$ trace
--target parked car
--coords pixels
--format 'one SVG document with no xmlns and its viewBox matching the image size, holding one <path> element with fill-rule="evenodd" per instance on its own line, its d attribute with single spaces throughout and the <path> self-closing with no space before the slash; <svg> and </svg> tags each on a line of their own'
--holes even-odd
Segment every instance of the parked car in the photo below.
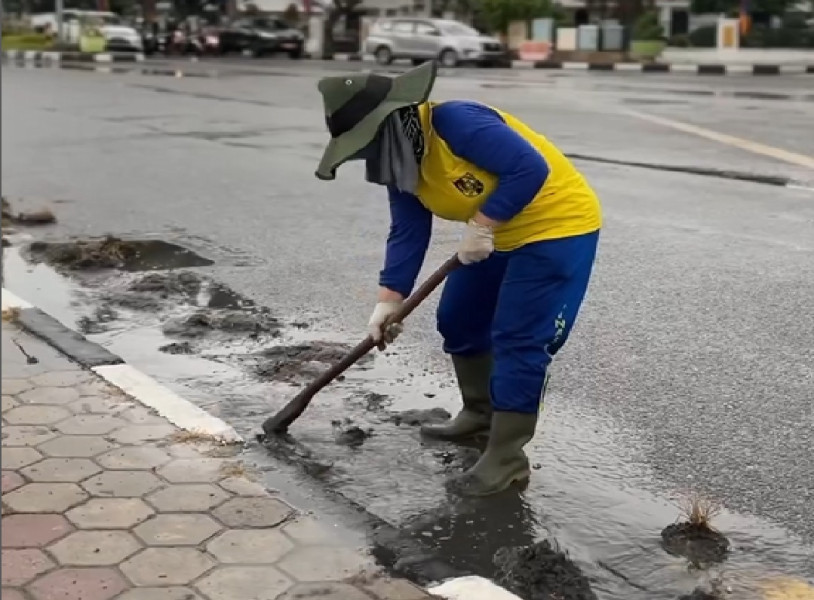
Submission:
<svg viewBox="0 0 814 600">
<path fill-rule="evenodd" d="M 107 51 L 140 52 L 144 49 L 142 37 L 136 29 L 127 23 L 119 16 L 113 12 L 66 9 L 62 12 L 63 22 L 63 34 L 66 41 L 70 43 L 79 43 L 83 27 L 96 27 L 105 39 Z M 57 31 L 56 13 L 42 13 L 31 16 L 31 22 L 34 27 L 49 27 L 51 31 Z"/>
<path fill-rule="evenodd" d="M 453 20 L 412 18 L 379 19 L 372 27 L 364 45 L 365 53 L 374 55 L 378 63 L 384 65 L 389 64 L 396 59 L 411 59 L 415 65 L 430 59 L 437 59 L 444 67 L 453 67 L 463 63 L 490 64 L 505 63 L 508 59 L 508 54 L 504 44 L 496 38 L 484 35 L 464 24 Z"/>
<path fill-rule="evenodd" d="M 221 53 L 249 51 L 255 57 L 276 53 L 286 53 L 292 58 L 302 58 L 304 51 L 305 37 L 301 31 L 292 28 L 282 20 L 262 17 L 237 19 L 219 31 L 219 48 Z"/>
</svg>

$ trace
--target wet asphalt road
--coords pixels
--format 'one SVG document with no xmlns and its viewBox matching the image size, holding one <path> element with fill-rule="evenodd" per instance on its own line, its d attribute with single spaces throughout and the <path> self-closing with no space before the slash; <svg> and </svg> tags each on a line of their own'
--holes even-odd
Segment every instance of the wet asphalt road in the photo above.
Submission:
<svg viewBox="0 0 814 600">
<path fill-rule="evenodd" d="M 574 334 L 556 364 L 550 389 L 549 423 L 535 442 L 534 459 L 545 462 L 549 445 L 568 460 L 569 446 L 599 473 L 624 459 L 624 472 L 636 473 L 640 485 L 662 497 L 690 487 L 722 500 L 731 511 L 754 515 L 814 541 L 814 309 L 814 77 L 716 77 L 465 70 L 438 78 L 435 99 L 470 97 L 499 106 L 526 120 L 569 152 L 614 159 L 724 169 L 787 177 L 803 183 L 802 190 L 578 160 L 603 201 L 606 221 L 592 287 Z M 158 61 L 156 67 L 185 65 L 185 77 L 145 76 L 135 66 L 116 74 L 10 68 L 2 71 L 2 194 L 32 202 L 61 200 L 54 237 L 108 233 L 186 235 L 230 255 L 239 252 L 246 267 L 225 259 L 212 270 L 218 279 L 282 315 L 306 319 L 353 342 L 362 335 L 373 301 L 387 227 L 387 211 L 382 192 L 365 184 L 358 166 L 350 166 L 330 185 L 312 176 L 326 138 L 315 81 L 324 74 L 368 65 L 276 62 L 192 64 Z M 412 365 L 450 376 L 433 324 L 432 307 L 423 308 L 412 318 L 398 350 Z M 432 268 L 454 251 L 459 227 L 439 222 L 426 266 Z M 557 433 L 574 425 L 589 423 L 595 440 Z M 703 136 L 710 131 L 732 137 L 716 141 Z M 682 123 L 705 129 L 690 133 Z"/>
</svg>

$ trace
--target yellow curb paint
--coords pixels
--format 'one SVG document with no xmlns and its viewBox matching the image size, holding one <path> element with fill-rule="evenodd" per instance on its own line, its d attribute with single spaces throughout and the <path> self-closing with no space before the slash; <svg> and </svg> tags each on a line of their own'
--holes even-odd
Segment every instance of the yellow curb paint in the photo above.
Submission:
<svg viewBox="0 0 814 600">
<path fill-rule="evenodd" d="M 812 584 L 802 580 L 789 577 L 778 577 L 761 583 L 765 600 L 814 600 L 814 587 Z"/>
<path fill-rule="evenodd" d="M 814 170 L 814 157 L 793 152 L 741 138 L 721 133 L 697 126 L 654 115 L 633 111 L 625 110 L 623 113 L 636 118 L 708 139 L 757 154 L 769 157 L 788 163 Z"/>
</svg>

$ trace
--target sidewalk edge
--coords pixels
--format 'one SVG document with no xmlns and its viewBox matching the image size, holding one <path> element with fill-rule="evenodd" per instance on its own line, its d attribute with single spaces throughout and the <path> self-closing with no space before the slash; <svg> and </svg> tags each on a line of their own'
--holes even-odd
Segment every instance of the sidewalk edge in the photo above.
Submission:
<svg viewBox="0 0 814 600">
<path fill-rule="evenodd" d="M 136 62 L 145 62 L 145 55 L 141 52 L 110 52 L 92 53 L 76 51 L 30 50 L 2 50 L 2 56 L 4 60 L 35 63 L 48 62 L 87 62 L 91 63 Z"/>
<path fill-rule="evenodd" d="M 89 340 L 6 288 L 2 288 L 2 310 L 15 309 L 19 311 L 16 322 L 30 333 L 42 339 L 53 347 L 145 406 L 155 410 L 172 424 L 182 429 L 210 435 L 223 443 L 244 443 L 243 439 L 230 425 L 177 394 L 144 373 L 127 364 L 119 357 L 98 344 Z M 469 575 L 448 578 L 424 588 L 428 593 L 445 600 L 521 600 L 520 598 L 489 580 L 479 576 Z"/>
<path fill-rule="evenodd" d="M 211 436 L 223 443 L 243 443 L 243 439 L 230 425 L 177 394 L 144 373 L 125 363 L 123 359 L 75 331 L 22 298 L 3 288 L 2 293 L 2 310 L 19 309 L 16 322 L 31 334 L 42 339 L 56 349 L 146 406 L 153 409 L 175 426 L 185 430 Z"/>
</svg>

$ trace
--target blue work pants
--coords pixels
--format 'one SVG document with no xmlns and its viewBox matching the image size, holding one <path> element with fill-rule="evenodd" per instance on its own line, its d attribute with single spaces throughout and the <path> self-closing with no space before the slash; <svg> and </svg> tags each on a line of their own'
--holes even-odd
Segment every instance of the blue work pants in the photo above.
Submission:
<svg viewBox="0 0 814 600">
<path fill-rule="evenodd" d="M 491 378 L 491 397 L 493 409 L 499 411 L 533 413 L 538 411 L 549 364 L 568 338 L 586 292 L 595 258 L 599 235 L 599 231 L 588 234 L 532 243 L 508 252 L 495 252 L 486 260 L 460 268 L 449 276 L 443 290 L 437 314 L 437 327 L 444 340 L 444 351 L 452 355 L 472 356 L 493 352 L 494 366 Z"/>
</svg>

